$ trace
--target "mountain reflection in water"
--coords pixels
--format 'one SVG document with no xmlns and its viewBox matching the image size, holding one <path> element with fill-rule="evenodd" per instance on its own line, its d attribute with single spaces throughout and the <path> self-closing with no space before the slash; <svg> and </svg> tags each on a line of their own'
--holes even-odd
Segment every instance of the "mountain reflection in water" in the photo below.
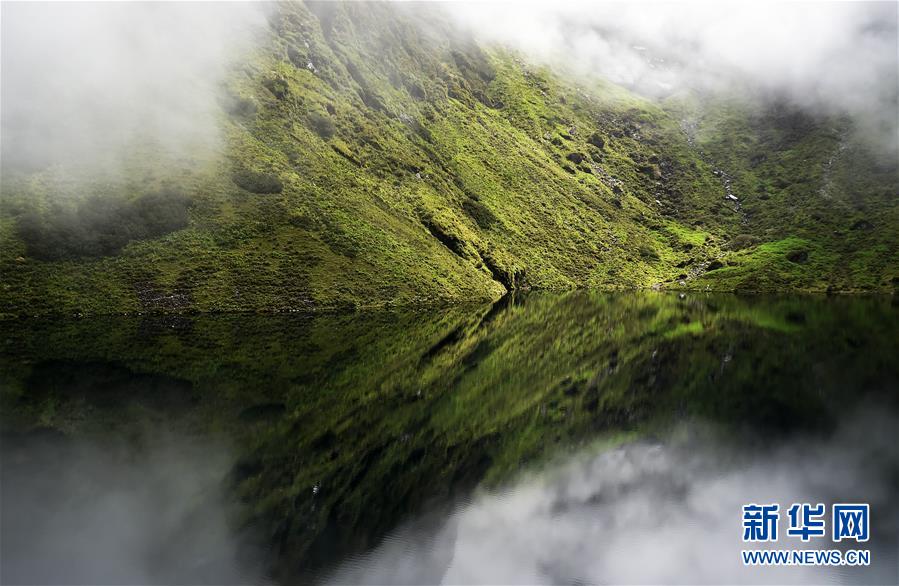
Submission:
<svg viewBox="0 0 899 586">
<path fill-rule="evenodd" d="M 891 298 L 755 297 L 692 294 L 575 292 L 518 296 L 484 307 L 304 315 L 223 315 L 101 318 L 58 322 L 20 321 L 2 325 L 2 581 L 89 583 L 307 581 L 460 582 L 620 582 L 821 581 L 821 574 L 793 570 L 745 575 L 729 566 L 740 550 L 739 507 L 753 498 L 792 501 L 839 498 L 872 501 L 873 565 L 864 572 L 832 570 L 826 580 L 896 582 L 896 431 L 899 323 Z M 67 563 L 64 544 L 77 541 L 80 564 Z M 176 535 L 216 535 L 176 547 Z M 145 477 L 167 493 L 163 500 L 140 484 Z M 129 527 L 126 539 L 110 539 L 110 527 Z M 124 560 L 114 572 L 106 571 L 109 558 Z"/>
</svg>

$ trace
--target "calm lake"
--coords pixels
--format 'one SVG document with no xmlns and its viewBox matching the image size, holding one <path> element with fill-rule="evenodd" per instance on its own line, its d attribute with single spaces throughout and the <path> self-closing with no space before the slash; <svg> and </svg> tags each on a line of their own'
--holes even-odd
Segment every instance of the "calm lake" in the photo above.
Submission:
<svg viewBox="0 0 899 586">
<path fill-rule="evenodd" d="M 683 583 L 896 583 L 899 579 L 899 308 L 892 298 L 765 297 L 700 294 L 575 292 L 508 297 L 493 305 L 339 314 L 144 316 L 3 323 L 0 340 L 2 527 L 0 578 L 5 583 L 75 584 L 268 583 Z M 741 564 L 742 504 L 771 502 L 785 510 L 793 503 L 871 503 L 870 567 L 748 569 Z M 786 519 L 782 519 L 780 548 L 849 549 L 856 544 L 786 538 Z"/>
</svg>

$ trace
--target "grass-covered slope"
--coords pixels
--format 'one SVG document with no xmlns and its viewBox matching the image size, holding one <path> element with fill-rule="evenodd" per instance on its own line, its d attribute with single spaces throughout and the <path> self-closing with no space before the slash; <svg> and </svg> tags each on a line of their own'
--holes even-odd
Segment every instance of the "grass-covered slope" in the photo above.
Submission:
<svg viewBox="0 0 899 586">
<path fill-rule="evenodd" d="M 706 272 L 694 284 L 719 289 L 764 290 L 791 287 L 804 289 L 850 291 L 895 290 L 899 277 L 899 172 L 895 151 L 879 145 L 848 118 L 815 116 L 780 100 L 761 104 L 734 98 L 711 101 L 698 108 L 679 103 L 671 109 L 684 117 L 685 129 L 704 159 L 715 165 L 715 172 L 728 189 L 733 207 L 741 215 L 741 222 L 725 249 L 720 268 Z"/>
<path fill-rule="evenodd" d="M 775 181 L 766 213 L 782 222 L 752 235 L 749 250 L 729 251 L 734 238 L 756 227 L 746 223 L 750 202 L 736 210 L 715 170 L 725 155 L 735 158 L 726 168 L 743 182 L 753 182 L 751 150 L 727 146 L 731 116 L 704 126 L 699 142 L 718 157 L 704 155 L 682 127 L 682 117 L 608 83 L 571 81 L 498 48 L 481 46 L 444 28 L 420 9 L 373 3 L 291 3 L 273 9 L 265 39 L 231 72 L 221 99 L 221 152 L 205 149 L 175 160 L 146 144 L 127 153 L 121 171 L 93 175 L 61 165 L 26 172 L 4 168 L 0 214 L 0 311 L 3 315 L 161 311 L 276 310 L 425 303 L 493 298 L 516 288 L 692 286 L 721 288 L 886 289 L 896 273 L 892 239 L 859 239 L 850 257 L 832 251 L 846 239 L 819 233 L 810 214 L 783 215 L 795 194 Z M 896 187 L 889 170 L 856 185 L 864 202 L 873 188 L 892 215 L 874 223 L 881 232 L 897 224 L 889 191 Z M 842 157 L 812 182 L 839 183 L 843 176 L 857 180 L 850 157 Z M 773 151 L 769 165 L 780 173 L 757 176 L 791 182 L 790 152 Z M 808 263 L 787 260 L 795 247 L 810 251 Z M 829 156 L 830 150 L 816 143 L 809 146 L 816 156 Z"/>
</svg>

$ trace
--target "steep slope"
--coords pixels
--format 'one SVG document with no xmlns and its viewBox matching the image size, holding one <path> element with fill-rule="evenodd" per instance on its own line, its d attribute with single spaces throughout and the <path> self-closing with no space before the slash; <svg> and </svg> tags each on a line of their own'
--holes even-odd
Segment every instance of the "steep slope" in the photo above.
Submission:
<svg viewBox="0 0 899 586">
<path fill-rule="evenodd" d="M 733 98 L 685 108 L 685 104 L 672 105 L 671 111 L 682 114 L 692 140 L 732 195 L 732 204 L 742 217 L 739 230 L 733 235 L 722 260 L 726 266 L 704 274 L 695 284 L 725 289 L 763 289 L 794 286 L 812 289 L 845 290 L 895 290 L 899 273 L 899 170 L 895 152 L 873 142 L 853 121 L 843 117 L 812 115 L 782 100 L 760 104 Z"/>
<path fill-rule="evenodd" d="M 279 310 L 491 299 L 515 288 L 692 286 L 761 289 L 788 287 L 825 290 L 835 264 L 797 264 L 784 259 L 795 251 L 777 249 L 769 260 L 763 246 L 781 246 L 795 220 L 814 230 L 806 217 L 786 218 L 779 211 L 793 195 L 786 189 L 769 215 L 784 219 L 784 228 L 756 235 L 758 246 L 742 256 L 721 248 L 742 232 L 746 214 L 732 204 L 714 166 L 682 129 L 680 116 L 611 84 L 594 81 L 577 84 L 497 47 L 484 47 L 441 24 L 432 9 L 371 3 L 290 3 L 273 8 L 265 40 L 231 74 L 220 105 L 224 153 L 198 151 L 188 160 L 174 160 L 150 143 L 127 153 L 121 173 L 92 176 L 62 165 L 26 172 L 4 168 L 0 226 L 3 315 L 170 311 Z M 891 287 L 896 265 L 872 260 L 855 271 L 840 271 L 839 289 Z M 720 138 L 729 134 L 728 114 L 699 141 L 735 158 L 729 174 L 750 168 L 751 152 L 732 150 Z M 879 258 L 888 252 L 864 243 L 858 251 Z M 892 175 L 874 180 L 879 185 L 896 186 Z M 776 278 L 764 278 L 772 264 L 779 266 Z"/>
</svg>

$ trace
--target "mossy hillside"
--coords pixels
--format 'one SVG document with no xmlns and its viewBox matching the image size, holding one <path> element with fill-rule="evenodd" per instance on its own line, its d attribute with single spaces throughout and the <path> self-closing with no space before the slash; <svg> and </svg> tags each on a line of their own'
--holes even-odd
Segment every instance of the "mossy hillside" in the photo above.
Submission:
<svg viewBox="0 0 899 586">
<path fill-rule="evenodd" d="M 707 272 L 695 285 L 724 289 L 743 288 L 750 289 L 781 288 L 886 291 L 895 290 L 899 259 L 899 199 L 899 165 L 893 152 L 870 141 L 853 121 L 840 116 L 812 115 L 789 103 L 775 102 L 762 105 L 739 97 L 702 102 L 697 100 L 668 104 L 668 110 L 691 124 L 693 139 L 707 161 L 714 165 L 740 202 L 733 205 L 742 218 L 739 228 L 732 233 L 720 262 L 732 268 Z M 787 254 L 792 256 L 793 263 L 785 263 Z"/>
<path fill-rule="evenodd" d="M 703 215 L 711 233 L 720 231 L 715 215 L 721 206 L 704 195 L 710 180 L 679 134 L 673 120 L 651 104 L 608 86 L 577 88 L 506 53 L 428 33 L 396 16 L 394 8 L 378 5 L 320 6 L 286 5 L 272 16 L 272 37 L 231 76 L 221 118 L 227 157 L 208 158 L 175 174 L 160 153 L 131 159 L 120 180 L 72 178 L 68 169 L 52 168 L 36 175 L 4 179 L 3 225 L 4 314 L 261 309 L 296 309 L 495 298 L 505 290 L 524 287 L 646 286 L 678 276 L 674 265 L 707 250 L 686 250 L 676 233 L 660 228 L 673 222 L 690 231 Z M 21 216 L 35 213 L 49 219 L 62 189 L 73 212 L 96 194 L 136 201 L 164 183 L 191 198 L 188 226 L 161 237 L 132 238 L 117 254 L 76 254 L 51 262 L 37 258 L 22 239 Z"/>
<path fill-rule="evenodd" d="M 628 249 L 637 249 L 635 240 L 643 240 L 648 248 L 669 246 L 648 229 L 621 227 L 635 222 L 616 206 L 633 204 L 628 213 L 649 224 L 655 215 L 644 202 L 658 205 L 645 188 L 636 191 L 643 199 L 615 198 L 584 160 L 572 184 L 572 165 L 565 157 L 587 148 L 586 130 L 596 131 L 595 113 L 573 114 L 576 108 L 547 97 L 544 88 L 560 86 L 559 78 L 543 79 L 509 56 L 493 57 L 470 45 L 464 55 L 455 47 L 405 42 L 401 55 L 373 60 L 366 55 L 385 52 L 382 35 L 372 36 L 371 21 L 389 23 L 393 16 L 385 7 L 316 7 L 328 13 L 323 34 L 338 63 L 327 59 L 327 51 L 304 39 L 301 43 L 321 52 L 308 61 L 323 63 L 319 75 L 280 60 L 272 65 L 287 89 L 298 87 L 296 100 L 314 101 L 305 110 L 334 111 L 336 139 L 330 139 L 332 148 L 357 177 L 363 171 L 393 182 L 394 196 L 383 200 L 413 224 L 424 224 L 429 232 L 459 256 L 481 266 L 507 286 L 523 264 L 535 267 L 526 278 L 532 286 L 570 286 L 583 281 L 606 243 L 595 237 L 605 226 L 611 249 L 629 236 Z M 623 149 L 631 148 L 626 157 L 610 148 L 613 170 L 633 174 L 635 187 L 643 187 L 632 166 L 647 148 L 609 125 L 611 131 L 622 135 Z M 633 97 L 615 105 L 633 125 L 663 114 Z M 430 72 L 423 80 L 403 84 L 395 81 L 408 60 L 411 68 Z M 336 88 L 345 92 L 344 83 L 356 92 L 345 110 L 329 101 Z M 530 116 L 539 116 L 538 128 L 517 116 L 525 102 Z M 439 58 L 450 61 L 469 78 L 455 76 Z M 365 11 L 361 26 L 353 21 L 353 10 Z M 627 279 L 598 275 L 602 279 L 627 285 Z M 586 136 L 575 140 L 577 122 L 581 122 Z M 675 143 L 679 137 L 669 119 L 670 140 Z M 278 134 L 276 128 L 265 129 L 269 141 Z M 545 135 L 564 129 L 564 138 Z M 553 143 L 564 140 L 571 143 L 564 149 Z M 477 62 L 480 69 L 472 74 L 470 62 Z M 653 267 L 640 267 L 640 273 L 652 273 Z M 602 113 L 615 116 L 608 103 Z M 288 57 L 298 51 L 288 44 Z M 428 95 L 429 100 L 415 100 L 415 96 Z M 306 130 L 298 129 L 288 143 Z M 279 150 L 290 149 L 292 144 L 281 144 Z M 405 31 L 415 39 L 416 31 Z"/>
<path fill-rule="evenodd" d="M 886 196 L 896 185 L 888 165 L 870 163 L 862 147 L 846 149 L 822 170 L 805 160 L 828 161 L 836 141 L 816 123 L 790 126 L 788 117 L 750 116 L 747 107 L 721 103 L 707 109 L 695 139 L 681 129 L 684 108 L 660 107 L 609 83 L 577 79 L 530 64 L 519 56 L 494 47 L 484 47 L 450 30 L 426 9 L 373 3 L 288 4 L 272 9 L 268 38 L 233 69 L 221 100 L 222 152 L 198 152 L 181 161 L 147 145 L 137 145 L 119 173 L 90 177 L 82 170 L 59 166 L 24 175 L 4 172 L 0 224 L 3 315 L 184 311 L 274 310 L 426 304 L 496 298 L 507 290 L 529 288 L 684 286 L 690 288 L 890 290 L 895 276 L 895 204 Z M 134 230 L 119 248 L 73 246 L 55 261 L 25 240 L 50 233 L 56 206 L 73 219 L 95 198 L 119 198 L 128 206 L 166 188 L 188 198 L 187 226 L 172 224 L 168 233 Z M 807 266 L 766 263 L 773 258 L 756 246 L 792 238 L 807 240 L 823 253 Z M 716 167 L 729 169 L 742 208 L 728 201 Z M 819 186 L 847 186 L 850 196 L 815 197 Z M 709 271 L 723 264 L 741 265 L 738 272 Z"/>
</svg>

